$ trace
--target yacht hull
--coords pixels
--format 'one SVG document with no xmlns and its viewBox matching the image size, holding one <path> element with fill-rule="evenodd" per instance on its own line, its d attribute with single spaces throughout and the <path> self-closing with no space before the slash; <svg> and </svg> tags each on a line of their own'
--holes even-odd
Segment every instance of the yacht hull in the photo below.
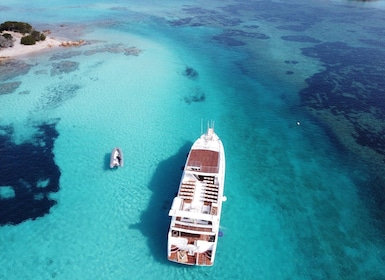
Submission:
<svg viewBox="0 0 385 280">
<path fill-rule="evenodd" d="M 208 128 L 207 132 L 194 142 L 188 155 L 179 186 L 178 194 L 174 199 L 169 215 L 171 219 L 168 235 L 168 260 L 187 265 L 212 266 L 214 263 L 217 247 L 219 235 L 219 228 L 222 206 L 222 202 L 226 199 L 223 194 L 224 189 L 225 171 L 225 156 L 223 144 L 212 128 Z"/>
</svg>

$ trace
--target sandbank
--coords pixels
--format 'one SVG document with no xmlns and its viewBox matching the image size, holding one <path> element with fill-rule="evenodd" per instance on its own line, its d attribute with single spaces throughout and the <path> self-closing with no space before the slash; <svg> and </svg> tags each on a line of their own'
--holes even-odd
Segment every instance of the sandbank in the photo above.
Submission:
<svg viewBox="0 0 385 280">
<path fill-rule="evenodd" d="M 21 39 L 23 35 L 19 33 L 15 32 L 6 31 L 3 33 L 10 33 L 14 39 L 14 43 L 13 47 L 4 48 L 0 48 L 0 60 L 2 60 L 19 57 L 20 56 L 27 55 L 47 49 L 61 47 L 77 46 L 85 43 L 82 40 L 78 41 L 69 41 L 56 39 L 47 35 L 45 41 L 39 41 L 34 45 L 24 45 L 20 43 Z"/>
</svg>

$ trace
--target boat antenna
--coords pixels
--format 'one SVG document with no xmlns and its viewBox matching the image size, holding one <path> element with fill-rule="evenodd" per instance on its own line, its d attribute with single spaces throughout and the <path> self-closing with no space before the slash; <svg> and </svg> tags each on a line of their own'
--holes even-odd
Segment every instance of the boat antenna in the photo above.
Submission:
<svg viewBox="0 0 385 280">
<path fill-rule="evenodd" d="M 203 120 L 201 117 L 201 136 L 203 133 Z"/>
</svg>

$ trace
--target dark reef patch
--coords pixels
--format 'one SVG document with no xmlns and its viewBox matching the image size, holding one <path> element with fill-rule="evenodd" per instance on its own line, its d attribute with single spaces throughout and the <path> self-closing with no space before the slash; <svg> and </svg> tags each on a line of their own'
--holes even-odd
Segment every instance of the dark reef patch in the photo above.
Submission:
<svg viewBox="0 0 385 280">
<path fill-rule="evenodd" d="M 270 39 L 270 37 L 262 33 L 254 32 L 247 32 L 242 30 L 236 29 L 227 29 L 222 33 L 218 35 L 214 36 L 213 35 L 213 39 L 227 46 L 241 46 L 246 45 L 246 43 L 238 39 L 243 38 L 252 38 L 265 40 L 266 39 Z M 237 39 L 233 38 L 236 37 Z"/>
<path fill-rule="evenodd" d="M 21 84 L 21 82 L 17 81 L 18 82 L 14 82 L 0 83 L 0 95 L 5 94 L 9 94 L 15 92 L 17 89 Z"/>
<path fill-rule="evenodd" d="M 200 7 L 189 7 L 187 6 L 181 10 L 185 11 L 187 14 L 202 15 L 214 15 L 218 13 L 214 10 L 207 9 Z"/>
<path fill-rule="evenodd" d="M 182 9 L 187 15 L 193 15 L 188 17 L 176 20 L 172 20 L 168 21 L 170 25 L 175 26 L 192 26 L 190 27 L 206 25 L 207 26 L 211 25 L 232 26 L 236 26 L 242 23 L 241 19 L 237 17 L 234 17 L 234 13 L 230 16 L 225 15 L 214 10 L 206 9 L 199 7 L 186 7 Z"/>
<path fill-rule="evenodd" d="M 329 43 L 324 43 L 311 47 L 301 49 L 304 55 L 318 59 L 325 64 L 325 70 L 312 76 L 306 80 L 308 87 L 300 92 L 300 96 L 302 104 L 316 111 L 327 111 L 338 117 L 342 117 L 349 122 L 353 128 L 350 132 L 350 137 L 353 137 L 357 144 L 371 149 L 381 156 L 385 155 L 385 63 L 384 59 L 385 55 L 385 51 L 380 49 L 357 47 L 351 47 L 344 43 L 338 42 L 333 42 Z M 343 130 L 338 128 L 338 122 L 331 122 L 336 133 L 346 133 L 346 126 Z"/>
<path fill-rule="evenodd" d="M 56 60 L 69 59 L 78 56 L 82 55 L 84 53 L 81 51 L 70 51 L 66 52 L 62 52 L 58 53 L 55 54 L 50 57 L 50 60 Z"/>
<path fill-rule="evenodd" d="M 374 39 L 360 39 L 359 41 L 367 45 L 373 46 L 376 47 L 380 47 L 385 48 L 385 41 L 382 41 Z"/>
<path fill-rule="evenodd" d="M 51 77 L 52 76 L 69 73 L 75 71 L 79 69 L 79 62 L 69 61 L 70 60 L 66 60 L 56 63 L 52 63 L 51 73 Z"/>
<path fill-rule="evenodd" d="M 282 26 L 283 25 L 275 27 L 280 30 L 286 30 L 291 31 L 302 32 L 308 29 L 308 26 L 304 25 L 284 25 Z"/>
<path fill-rule="evenodd" d="M 242 46 L 246 45 L 246 43 L 235 39 L 230 36 L 224 35 L 224 34 L 222 35 L 214 36 L 213 39 L 222 44 L 226 46 L 232 47 L 237 46 Z"/>
<path fill-rule="evenodd" d="M 346 68 L 353 69 L 360 72 L 361 67 L 365 67 L 375 69 L 375 71 L 370 72 L 374 74 L 378 70 L 382 70 L 385 66 L 385 62 L 382 58 L 384 57 L 384 51 L 371 48 L 355 47 L 349 47 L 346 43 L 338 42 L 328 42 L 313 46 L 315 47 L 303 48 L 301 49 L 303 54 L 310 57 L 318 58 L 327 65 L 340 65 Z M 365 80 L 370 77 L 366 76 Z"/>
<path fill-rule="evenodd" d="M 364 27 L 367 32 L 373 35 L 374 38 L 384 38 L 385 36 L 385 29 L 384 25 L 379 25 L 375 26 L 366 26 Z M 383 17 L 383 16 L 380 17 L 384 22 Z M 384 27 L 381 27 L 382 26 Z"/>
<path fill-rule="evenodd" d="M 9 94 L 15 92 L 17 89 L 21 84 L 21 82 L 17 81 L 4 82 L 17 78 L 19 76 L 25 75 L 29 72 L 32 67 L 32 65 L 26 63 L 21 61 L 13 60 L 3 60 L 5 61 L 0 61 L 0 95 L 3 94 Z"/>
<path fill-rule="evenodd" d="M 12 141 L 14 130 L 11 126 L 0 127 L 0 225 L 10 224 L 15 225 L 29 219 L 33 220 L 49 213 L 52 206 L 57 203 L 49 195 L 59 191 L 60 170 L 54 160 L 53 150 L 55 141 L 58 136 L 56 128 L 57 120 L 50 123 L 44 123 L 36 126 L 37 131 L 33 139 L 29 142 L 25 142 L 20 144 L 16 144 Z"/>
<path fill-rule="evenodd" d="M 15 78 L 19 76 L 28 74 L 28 73 L 32 67 L 33 66 L 22 61 L 14 60 L 6 60 L 4 61 L 0 61 L 0 82 Z"/>
<path fill-rule="evenodd" d="M 192 17 L 187 17 L 189 18 L 184 18 L 176 20 L 169 21 L 171 26 L 178 26 L 189 25 L 193 19 Z"/>
<path fill-rule="evenodd" d="M 379 153 L 385 156 L 385 134 L 376 134 L 378 133 L 367 128 L 360 126 L 359 123 L 355 125 L 356 135 L 354 137 L 359 145 L 370 147 L 374 149 Z"/>
<path fill-rule="evenodd" d="M 240 15 L 254 11 L 250 16 L 254 16 L 256 20 L 265 20 L 269 22 L 277 22 L 281 23 L 284 22 L 283 26 L 301 25 L 305 28 L 312 26 L 316 23 L 322 21 L 323 17 L 326 15 L 330 16 L 330 12 L 321 8 L 313 9 L 305 8 L 301 5 L 296 3 L 290 2 L 256 1 L 237 1 L 240 3 L 223 6 L 221 9 L 231 15 Z"/>
<path fill-rule="evenodd" d="M 223 34 L 223 35 L 228 36 L 235 36 L 252 38 L 261 39 L 269 39 L 270 37 L 262 33 L 254 32 L 247 32 L 242 30 L 236 29 L 226 29 Z"/>
<path fill-rule="evenodd" d="M 260 27 L 257 25 L 243 25 L 244 28 L 256 29 Z"/>
<path fill-rule="evenodd" d="M 300 63 L 298 61 L 292 60 L 285 60 L 284 62 L 285 64 L 289 64 L 294 65 Z"/>
<path fill-rule="evenodd" d="M 199 77 L 199 73 L 193 68 L 188 66 L 187 65 L 184 71 L 183 70 L 183 75 L 189 78 L 189 79 L 193 79 L 194 80 L 198 78 Z"/>
<path fill-rule="evenodd" d="M 45 75 L 49 72 L 48 71 L 44 69 L 42 70 L 38 70 L 33 73 L 36 75 Z"/>
<path fill-rule="evenodd" d="M 291 35 L 287 36 L 281 36 L 282 39 L 286 41 L 298 42 L 307 43 L 321 43 L 321 41 L 309 36 L 295 35 Z"/>
<path fill-rule="evenodd" d="M 204 102 L 206 98 L 206 96 L 204 92 L 199 88 L 196 88 L 191 95 L 187 96 L 184 97 L 184 101 L 188 104 L 200 102 Z"/>
</svg>

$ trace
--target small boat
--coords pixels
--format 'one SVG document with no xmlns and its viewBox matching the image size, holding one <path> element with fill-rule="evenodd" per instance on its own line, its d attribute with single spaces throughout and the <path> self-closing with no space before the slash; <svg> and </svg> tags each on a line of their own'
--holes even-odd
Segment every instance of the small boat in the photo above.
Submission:
<svg viewBox="0 0 385 280">
<path fill-rule="evenodd" d="M 203 135 L 194 142 L 188 155 L 180 183 L 178 193 L 174 199 L 169 214 L 171 219 L 168 237 L 168 260 L 174 262 L 187 265 L 208 266 L 213 266 L 217 248 L 218 239 L 223 233 L 219 231 L 219 227 L 222 207 L 222 202 L 227 200 L 223 194 L 224 190 L 225 170 L 225 157 L 224 148 L 222 142 L 215 132 L 212 124 Z"/>
<path fill-rule="evenodd" d="M 122 150 L 118 147 L 115 147 L 112 151 L 110 159 L 110 168 L 119 167 L 123 167 L 124 163 Z"/>
</svg>

